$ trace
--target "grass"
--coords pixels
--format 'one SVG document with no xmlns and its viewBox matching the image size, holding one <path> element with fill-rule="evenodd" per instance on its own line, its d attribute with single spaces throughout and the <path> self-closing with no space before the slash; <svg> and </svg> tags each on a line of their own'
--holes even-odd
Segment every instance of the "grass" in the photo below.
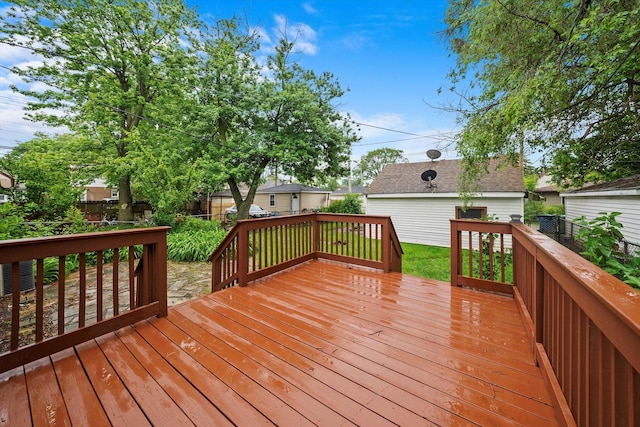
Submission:
<svg viewBox="0 0 640 427">
<path fill-rule="evenodd" d="M 424 245 L 406 243 L 402 243 L 402 248 L 404 252 L 402 263 L 403 273 L 416 276 L 438 280 L 446 281 L 450 281 L 450 249 L 445 247 L 430 246 Z"/>
</svg>

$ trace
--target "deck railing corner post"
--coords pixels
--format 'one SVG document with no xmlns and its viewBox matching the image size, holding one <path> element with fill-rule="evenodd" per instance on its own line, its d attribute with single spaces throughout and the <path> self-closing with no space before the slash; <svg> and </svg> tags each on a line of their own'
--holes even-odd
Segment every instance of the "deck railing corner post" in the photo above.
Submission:
<svg viewBox="0 0 640 427">
<path fill-rule="evenodd" d="M 238 282 L 239 286 L 245 286 L 248 284 L 249 254 L 249 231 L 243 222 L 238 229 L 237 267 L 238 269 Z"/>
</svg>

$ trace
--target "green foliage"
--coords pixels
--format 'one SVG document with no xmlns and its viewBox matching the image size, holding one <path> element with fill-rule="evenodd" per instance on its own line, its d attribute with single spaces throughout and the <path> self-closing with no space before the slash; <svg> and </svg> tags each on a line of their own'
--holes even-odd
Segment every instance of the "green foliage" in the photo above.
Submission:
<svg viewBox="0 0 640 427">
<path fill-rule="evenodd" d="M 598 217 L 588 221 L 583 215 L 573 221 L 581 226 L 576 238 L 584 240 L 584 251 L 580 253 L 585 256 L 591 262 L 634 287 L 640 288 L 640 257 L 633 257 L 623 264 L 624 255 L 619 249 L 619 244 L 624 238 L 620 229 L 624 226 L 615 219 L 621 212 L 600 212 Z"/>
<path fill-rule="evenodd" d="M 524 179 L 525 189 L 529 191 L 534 191 L 537 185 L 539 178 L 538 174 L 534 173 L 535 174 L 528 174 L 524 176 Z"/>
<path fill-rule="evenodd" d="M 94 0 L 45 1 L 14 0 L 0 19 L 0 42 L 23 47 L 42 59 L 31 66 L 12 70 L 28 84 L 37 82 L 39 90 L 17 90 L 33 99 L 26 108 L 28 118 L 54 125 L 65 125 L 74 132 L 88 136 L 81 151 L 85 157 L 79 165 L 91 165 L 91 170 L 119 187 L 120 207 L 119 220 L 132 220 L 132 180 L 148 166 L 153 168 L 158 162 L 153 157 L 164 152 L 177 156 L 182 154 L 169 134 L 156 125 L 176 114 L 176 106 L 188 88 L 184 77 L 190 73 L 190 60 L 184 45 L 184 34 L 197 26 L 195 13 L 180 0 L 124 0 L 113 2 Z M 60 185 L 68 185 L 69 181 L 60 180 Z M 179 168 L 171 172 L 180 173 L 185 169 Z"/>
<path fill-rule="evenodd" d="M 345 195 L 344 199 L 340 200 L 333 201 L 327 208 L 322 209 L 323 212 L 338 213 L 357 214 L 362 214 L 362 202 L 360 198 L 357 194 L 350 193 Z"/>
<path fill-rule="evenodd" d="M 82 184 L 86 183 L 85 176 L 73 166 L 81 161 L 78 155 L 79 138 L 66 135 L 58 137 L 47 137 L 39 136 L 32 140 L 20 144 L 6 155 L 0 159 L 0 168 L 7 171 L 14 177 L 16 184 L 11 193 L 12 200 L 20 204 L 31 204 L 31 219 L 39 219 L 51 221 L 63 216 L 78 202 L 82 193 Z M 37 205 L 37 209 L 32 208 Z"/>
<path fill-rule="evenodd" d="M 206 262 L 211 254 L 217 247 L 225 237 L 227 233 L 220 225 L 217 221 L 205 221 L 193 218 L 188 218 L 168 234 L 167 239 L 167 251 L 169 260 L 180 261 Z"/>
<path fill-rule="evenodd" d="M 544 212 L 545 214 L 558 215 L 564 215 L 565 213 L 565 206 L 563 205 L 546 205 L 544 208 Z"/>
<path fill-rule="evenodd" d="M 544 162 L 558 183 L 569 182 L 576 187 L 589 180 L 594 182 L 635 174 L 640 168 L 640 125 L 637 99 L 640 70 L 640 25 L 640 8 L 637 1 L 565 1 L 491 0 L 483 1 L 451 0 L 445 17 L 447 41 L 458 62 L 450 74 L 453 91 L 459 94 L 465 105 L 450 107 L 460 113 L 460 120 L 464 127 L 457 142 L 457 151 L 463 156 L 465 168 L 461 191 L 473 193 L 475 182 L 489 158 L 504 156 L 515 162 L 520 152 L 547 152 Z"/>
<path fill-rule="evenodd" d="M 408 162 L 407 158 L 405 158 L 403 150 L 391 148 L 379 148 L 371 151 L 364 155 L 357 164 L 354 169 L 354 174 L 360 177 L 363 182 L 371 182 L 382 170 L 386 164 L 404 162 Z"/>
<path fill-rule="evenodd" d="M 264 62 L 259 57 L 258 32 L 246 33 L 240 30 L 240 20 L 221 21 L 202 37 L 199 79 L 195 81 L 193 93 L 199 94 L 190 106 L 188 128 L 189 134 L 202 136 L 194 141 L 201 149 L 205 179 L 225 180 L 229 186 L 238 210 L 238 219 L 246 219 L 257 188 L 267 167 L 295 177 L 302 182 L 312 182 L 318 175 L 331 176 L 342 176 L 348 159 L 350 144 L 357 140 L 349 121 L 334 105 L 344 92 L 333 75 L 306 69 L 294 61 L 295 43 L 287 40 L 285 34 Z M 248 193 L 244 198 L 240 191 L 242 184 L 248 186 Z"/>
<path fill-rule="evenodd" d="M 528 224 L 533 222 L 537 222 L 537 215 L 544 214 L 544 206 L 543 202 L 539 201 L 527 200 L 524 205 L 524 222 Z"/>
</svg>

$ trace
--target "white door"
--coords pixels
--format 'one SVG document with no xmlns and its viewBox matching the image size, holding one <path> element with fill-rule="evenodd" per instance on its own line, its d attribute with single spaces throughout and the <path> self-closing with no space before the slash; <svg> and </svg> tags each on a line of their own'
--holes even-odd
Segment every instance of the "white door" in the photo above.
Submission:
<svg viewBox="0 0 640 427">
<path fill-rule="evenodd" d="M 299 195 L 297 194 L 292 194 L 291 199 L 291 208 L 292 214 L 297 214 L 299 211 L 299 205 L 300 207 L 299 200 Z"/>
</svg>

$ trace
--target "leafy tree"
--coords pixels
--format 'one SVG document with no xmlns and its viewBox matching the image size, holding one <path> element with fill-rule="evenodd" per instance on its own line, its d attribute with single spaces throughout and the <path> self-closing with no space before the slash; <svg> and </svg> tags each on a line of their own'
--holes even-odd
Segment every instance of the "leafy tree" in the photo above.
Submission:
<svg viewBox="0 0 640 427">
<path fill-rule="evenodd" d="M 29 105 L 27 117 L 35 121 L 43 121 L 53 125 L 65 125 L 74 131 L 91 136 L 91 144 L 83 151 L 96 154 L 93 172 L 118 185 L 120 201 L 119 220 L 132 220 L 132 179 L 145 165 L 145 156 L 163 151 L 167 138 L 158 124 L 181 97 L 190 57 L 183 47 L 183 32 L 196 24 L 195 13 L 187 8 L 181 0 L 122 0 L 105 2 L 100 0 L 14 0 L 7 14 L 0 19 L 0 42 L 29 49 L 43 61 L 34 65 L 12 69 L 27 83 L 43 89 L 18 90 L 34 99 Z"/>
<path fill-rule="evenodd" d="M 64 135 L 57 137 L 51 137 L 39 136 L 32 140 L 19 145 L 6 155 L 0 159 L 0 167 L 10 172 L 15 180 L 15 187 L 11 190 L 11 199 L 15 202 L 21 204 L 32 204 L 37 207 L 35 211 L 31 213 L 31 219 L 54 220 L 63 217 L 71 207 L 75 206 L 80 199 L 84 186 L 87 182 L 87 177 L 82 170 L 76 167 L 79 160 L 78 148 L 82 143 L 82 139 L 69 135 Z"/>
<path fill-rule="evenodd" d="M 294 43 L 282 39 L 264 63 L 258 63 L 257 56 L 259 46 L 258 33 L 241 31 L 238 18 L 220 22 L 204 37 L 197 94 L 189 122 L 189 133 L 203 137 L 193 141 L 203 147 L 203 164 L 207 165 L 207 175 L 213 182 L 223 180 L 229 185 L 238 209 L 238 218 L 247 218 L 250 205 L 267 166 L 277 166 L 282 173 L 296 177 L 302 182 L 307 182 L 319 175 L 334 176 L 343 172 L 351 142 L 356 140 L 346 118 L 342 116 L 332 104 L 333 100 L 342 96 L 343 91 L 330 73 L 317 74 L 303 68 L 291 59 Z M 243 198 L 240 189 L 243 184 L 248 188 L 248 194 Z"/>
<path fill-rule="evenodd" d="M 324 212 L 337 213 L 360 214 L 362 213 L 362 202 L 359 196 L 356 194 L 350 193 L 352 194 L 346 194 L 343 200 L 337 200 L 333 202 L 326 208 L 322 209 Z"/>
<path fill-rule="evenodd" d="M 640 84 L 640 8 L 636 0 L 585 0 L 532 2 L 524 0 L 489 0 L 481 2 L 450 0 L 445 19 L 447 26 L 445 33 L 450 49 L 457 57 L 457 66 L 449 73 L 454 88 L 468 103 L 468 108 L 460 112 L 464 127 L 459 136 L 458 151 L 465 159 L 465 172 L 461 187 L 464 193 L 473 192 L 475 177 L 487 168 L 487 158 L 504 155 L 514 162 L 521 150 L 545 152 L 548 169 L 558 181 L 579 185 L 588 180 L 604 180 L 636 173 L 640 166 L 640 121 L 638 115 Z M 465 91 L 459 87 L 468 83 L 471 90 Z"/>
<path fill-rule="evenodd" d="M 359 173 L 363 182 L 371 182 L 382 170 L 386 164 L 404 162 L 409 162 L 404 156 L 403 150 L 391 148 L 381 148 L 370 151 L 361 158 L 356 167 L 359 171 Z"/>
</svg>

